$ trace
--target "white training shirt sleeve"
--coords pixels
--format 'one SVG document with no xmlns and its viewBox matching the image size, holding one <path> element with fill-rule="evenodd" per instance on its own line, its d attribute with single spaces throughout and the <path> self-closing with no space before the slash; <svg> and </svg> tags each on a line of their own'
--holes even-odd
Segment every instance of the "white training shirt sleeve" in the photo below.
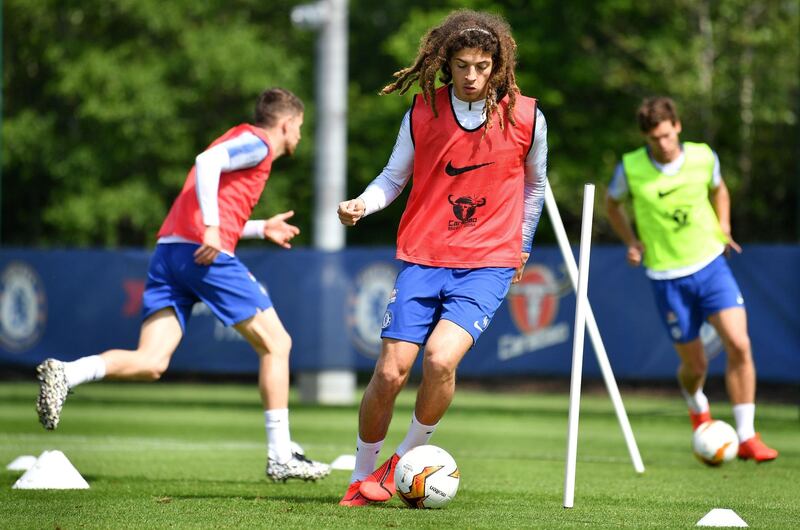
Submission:
<svg viewBox="0 0 800 530">
<path fill-rule="evenodd" d="M 384 208 L 399 196 L 408 182 L 413 171 L 414 155 L 414 146 L 410 126 L 410 110 L 405 114 L 401 123 L 396 142 L 389 160 L 383 170 L 367 187 L 359 197 L 363 200 L 366 207 L 365 216 L 380 210 Z"/>
<path fill-rule="evenodd" d="M 246 239 L 265 239 L 264 228 L 267 220 L 248 220 L 245 224 L 242 231 L 241 238 Z"/>
<path fill-rule="evenodd" d="M 547 124 L 544 116 L 537 105 L 533 144 L 526 158 L 525 166 L 524 199 L 522 234 L 522 251 L 530 253 L 535 232 L 542 212 L 547 178 L 547 158 L 548 154 L 547 137 Z"/>
<path fill-rule="evenodd" d="M 710 187 L 711 189 L 715 189 L 719 187 L 722 181 L 720 163 L 719 158 L 716 152 L 712 151 L 714 158 L 714 165 L 712 173 L 712 177 Z"/>
<path fill-rule="evenodd" d="M 624 200 L 627 196 L 629 192 L 624 167 L 622 162 L 619 162 L 615 169 L 610 183 L 607 190 L 607 196 L 608 196 L 618 202 Z"/>
<path fill-rule="evenodd" d="M 263 141 L 251 132 L 245 132 L 237 136 L 214 146 L 198 155 L 195 160 L 196 180 L 196 191 L 205 226 L 219 226 L 218 195 L 220 177 L 223 172 L 229 172 L 254 167 L 266 158 L 268 154 L 268 147 Z"/>
</svg>

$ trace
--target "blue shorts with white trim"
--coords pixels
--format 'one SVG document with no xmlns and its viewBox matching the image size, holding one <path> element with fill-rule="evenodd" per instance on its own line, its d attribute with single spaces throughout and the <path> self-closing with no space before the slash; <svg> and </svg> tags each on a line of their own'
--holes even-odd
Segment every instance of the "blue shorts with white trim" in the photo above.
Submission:
<svg viewBox="0 0 800 530">
<path fill-rule="evenodd" d="M 381 337 L 401 340 L 423 345 L 440 319 L 450 320 L 472 335 L 473 345 L 485 330 L 508 292 L 515 270 L 511 268 L 494 268 L 460 269 L 427 266 L 404 262 L 399 273 L 383 319 Z"/>
<path fill-rule="evenodd" d="M 195 263 L 193 254 L 200 245 L 188 243 L 157 244 L 150 261 L 143 299 L 142 316 L 146 318 L 162 308 L 173 307 L 184 332 L 194 304 L 200 301 L 204 302 L 221 322 L 229 326 L 246 320 L 271 307 L 272 303 L 265 289 L 236 257 L 220 253 L 211 265 L 207 266 Z"/>
<path fill-rule="evenodd" d="M 719 256 L 707 266 L 691 275 L 669 280 L 651 280 L 659 313 L 673 342 L 682 343 L 692 341 L 698 337 L 700 328 L 709 317 L 725 309 L 736 307 L 744 307 L 744 301 L 737 283 L 724 257 Z"/>
</svg>

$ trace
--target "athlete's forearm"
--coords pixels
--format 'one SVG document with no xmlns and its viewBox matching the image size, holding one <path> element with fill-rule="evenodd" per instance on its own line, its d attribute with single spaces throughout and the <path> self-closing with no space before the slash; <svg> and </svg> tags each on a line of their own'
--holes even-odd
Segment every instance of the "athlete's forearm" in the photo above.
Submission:
<svg viewBox="0 0 800 530">
<path fill-rule="evenodd" d="M 623 203 L 619 202 L 606 195 L 606 209 L 609 221 L 613 230 L 620 239 L 628 246 L 635 244 L 638 239 L 634 232 L 630 221 L 625 211 Z"/>
<path fill-rule="evenodd" d="M 264 230 L 266 222 L 265 220 L 248 220 L 243 228 L 241 235 L 241 238 L 246 239 L 264 239 L 265 237 Z"/>
<path fill-rule="evenodd" d="M 711 191 L 711 202 L 720 224 L 721 228 L 726 235 L 730 236 L 731 231 L 730 216 L 730 195 L 724 181 L 720 181 L 720 185 Z"/>
<path fill-rule="evenodd" d="M 546 175 L 541 175 L 534 184 L 526 182 L 524 186 L 524 210 L 522 228 L 522 251 L 530 253 L 535 234 L 542 211 L 544 200 L 544 193 L 546 182 Z"/>
</svg>

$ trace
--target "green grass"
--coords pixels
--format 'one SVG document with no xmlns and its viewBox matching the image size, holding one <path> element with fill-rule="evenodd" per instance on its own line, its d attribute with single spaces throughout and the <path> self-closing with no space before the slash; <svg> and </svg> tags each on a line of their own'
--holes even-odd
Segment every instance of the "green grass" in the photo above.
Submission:
<svg viewBox="0 0 800 530">
<path fill-rule="evenodd" d="M 800 436 L 796 406 L 759 404 L 757 422 L 767 441 L 782 452 L 778 462 L 760 465 L 736 461 L 712 470 L 698 463 L 691 454 L 688 420 L 680 398 L 623 396 L 647 470 L 643 476 L 635 475 L 609 400 L 605 395 L 583 396 L 580 427 L 575 504 L 571 511 L 562 508 L 568 396 L 564 394 L 491 393 L 460 390 L 432 442 L 447 449 L 458 461 L 462 476 L 458 496 L 445 510 L 406 510 L 397 498 L 382 506 L 343 508 L 336 505 L 347 485 L 350 472 L 338 471 L 319 483 L 274 484 L 264 479 L 265 435 L 256 387 L 238 385 L 140 384 L 96 384 L 83 386 L 68 400 L 59 430 L 46 433 L 38 424 L 34 408 L 35 384 L 0 382 L 0 528 L 396 528 L 570 528 L 581 527 L 690 528 L 711 508 L 732 508 L 753 528 L 785 528 L 798 525 L 800 518 Z M 354 450 L 358 407 L 318 407 L 293 403 L 290 416 L 293 435 L 311 457 L 327 461 Z M 5 470 L 5 465 L 20 454 L 37 455 L 50 448 L 63 451 L 91 485 L 91 489 L 69 491 L 13 490 L 11 486 L 20 474 Z M 404 435 L 411 413 L 413 392 L 402 393 L 381 459 L 387 457 Z M 714 409 L 721 419 L 732 420 L 720 402 Z"/>
</svg>

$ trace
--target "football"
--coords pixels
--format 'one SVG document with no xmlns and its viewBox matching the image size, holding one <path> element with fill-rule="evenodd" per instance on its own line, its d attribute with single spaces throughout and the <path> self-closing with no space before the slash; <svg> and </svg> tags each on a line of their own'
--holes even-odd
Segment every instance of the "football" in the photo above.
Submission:
<svg viewBox="0 0 800 530">
<path fill-rule="evenodd" d="M 713 420 L 702 424 L 694 431 L 692 444 L 695 456 L 702 462 L 711 466 L 717 466 L 736 457 L 738 450 L 738 439 L 736 431 L 729 424 L 719 420 Z"/>
<path fill-rule="evenodd" d="M 429 445 L 422 445 L 411 450 L 400 458 L 395 469 L 395 481 L 397 494 L 404 503 L 412 508 L 440 508 L 448 504 L 455 496 L 459 485 L 460 473 L 456 463 L 450 454 L 437 446 Z"/>
</svg>

